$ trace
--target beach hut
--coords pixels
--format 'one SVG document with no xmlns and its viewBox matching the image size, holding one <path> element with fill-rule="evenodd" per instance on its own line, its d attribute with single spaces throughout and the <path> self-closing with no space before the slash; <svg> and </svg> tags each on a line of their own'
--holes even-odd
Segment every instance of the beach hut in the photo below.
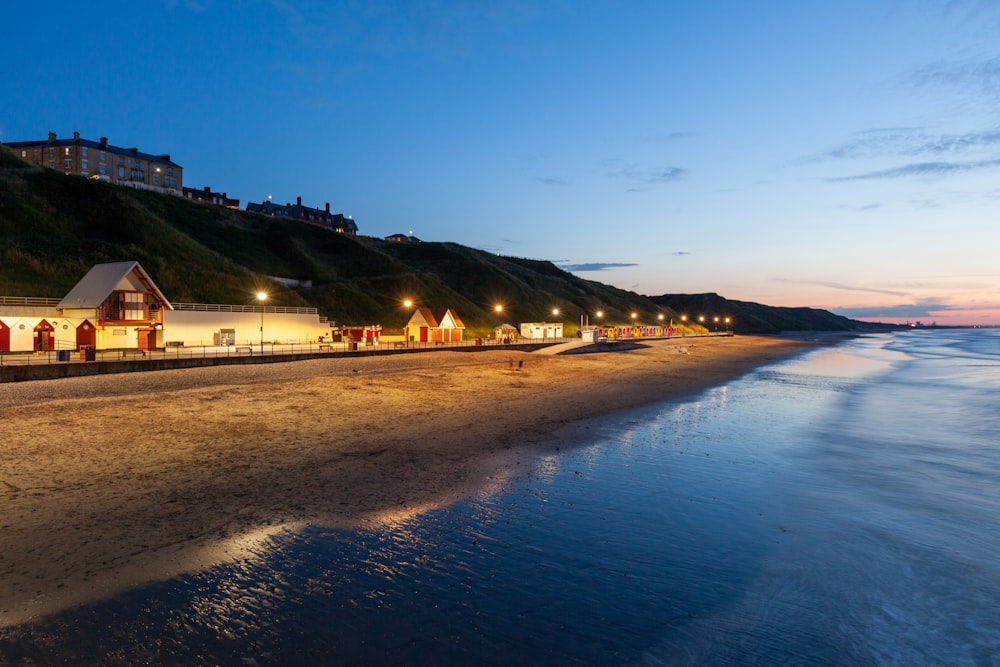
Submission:
<svg viewBox="0 0 1000 667">
<path fill-rule="evenodd" d="M 464 324 L 458 316 L 450 308 L 436 309 L 417 307 L 406 326 L 406 336 L 408 341 L 431 342 L 459 342 L 463 340 Z"/>
</svg>

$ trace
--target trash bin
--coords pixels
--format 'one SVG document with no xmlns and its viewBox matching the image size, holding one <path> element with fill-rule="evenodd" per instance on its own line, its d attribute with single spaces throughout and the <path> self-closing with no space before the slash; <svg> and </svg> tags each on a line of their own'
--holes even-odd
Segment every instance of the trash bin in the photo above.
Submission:
<svg viewBox="0 0 1000 667">
<path fill-rule="evenodd" d="M 80 361 L 95 361 L 96 357 L 96 352 L 94 348 L 90 346 L 84 346 L 80 348 Z"/>
<path fill-rule="evenodd" d="M 59 362 L 66 362 L 70 361 L 70 350 L 56 350 L 56 360 Z"/>
<path fill-rule="evenodd" d="M 353 341 L 349 343 L 349 349 L 352 351 L 357 351 L 358 349 L 358 342 L 354 341 Z"/>
</svg>

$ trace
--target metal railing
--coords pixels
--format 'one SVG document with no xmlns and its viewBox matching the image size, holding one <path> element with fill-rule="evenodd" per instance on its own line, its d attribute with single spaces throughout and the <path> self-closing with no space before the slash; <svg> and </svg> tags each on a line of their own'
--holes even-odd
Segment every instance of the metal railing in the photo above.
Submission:
<svg viewBox="0 0 1000 667">
<path fill-rule="evenodd" d="M 218 304 L 178 303 L 172 303 L 173 310 L 189 311 L 216 312 L 255 313 L 308 314 L 318 314 L 318 308 L 269 306 L 261 305 L 240 305 Z"/>
<path fill-rule="evenodd" d="M 0 296 L 0 305 L 25 306 L 38 306 L 51 307 L 56 306 L 63 300 L 60 298 L 24 297 Z"/>
<path fill-rule="evenodd" d="M 31 352 L 0 352 L 0 366 L 129 361 L 148 361 L 164 359 L 181 359 L 223 357 L 314 355 L 335 354 L 367 355 L 384 354 L 406 350 L 434 350 L 482 347 L 515 349 L 519 346 L 564 342 L 576 339 L 519 339 L 510 343 L 500 343 L 493 339 L 480 338 L 453 342 L 430 341 L 426 342 L 384 341 L 377 345 L 367 345 L 363 342 L 322 342 L 314 341 L 298 344 L 285 344 L 264 342 L 263 347 L 259 342 L 214 346 L 203 345 L 195 346 L 174 345 L 150 350 L 141 350 L 133 348 L 90 350 L 91 359 L 81 350 L 50 350 Z"/>
</svg>

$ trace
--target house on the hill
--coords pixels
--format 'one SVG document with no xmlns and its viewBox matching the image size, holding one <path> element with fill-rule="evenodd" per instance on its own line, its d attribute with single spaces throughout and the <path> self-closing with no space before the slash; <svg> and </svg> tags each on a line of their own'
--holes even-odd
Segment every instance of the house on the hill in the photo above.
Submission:
<svg viewBox="0 0 1000 667">
<path fill-rule="evenodd" d="M 297 197 L 296 204 L 287 203 L 283 205 L 275 203 L 269 199 L 257 204 L 250 201 L 245 209 L 249 212 L 298 220 L 317 225 L 339 233 L 357 235 L 358 228 L 352 217 L 330 212 L 330 204 L 326 202 L 325 209 L 314 208 L 302 205 L 302 197 Z"/>
<path fill-rule="evenodd" d="M 451 309 L 432 309 L 424 307 L 417 307 L 405 328 L 406 341 L 431 342 L 460 342 L 463 338 L 464 324 Z"/>
<path fill-rule="evenodd" d="M 415 236 L 398 233 L 384 237 L 386 241 L 400 243 L 419 243 L 422 241 Z"/>
<path fill-rule="evenodd" d="M 88 178 L 92 178 L 124 186 L 181 196 L 183 185 L 183 168 L 172 161 L 169 154 L 154 155 L 140 152 L 137 148 L 123 148 L 110 145 L 107 137 L 101 137 L 99 141 L 83 139 L 78 132 L 73 132 L 73 138 L 59 139 L 55 132 L 49 132 L 46 140 L 11 142 L 4 143 L 16 156 L 32 164 Z"/>
<path fill-rule="evenodd" d="M 183 187 L 183 197 L 187 199 L 224 207 L 232 209 L 240 209 L 240 200 L 231 198 L 225 192 L 219 193 L 213 191 L 207 186 L 202 189 L 191 188 L 187 187 Z"/>
</svg>

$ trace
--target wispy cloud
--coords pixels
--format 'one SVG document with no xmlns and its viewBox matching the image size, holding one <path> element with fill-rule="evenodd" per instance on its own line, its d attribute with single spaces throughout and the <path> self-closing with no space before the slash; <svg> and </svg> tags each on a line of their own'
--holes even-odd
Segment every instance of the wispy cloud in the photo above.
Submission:
<svg viewBox="0 0 1000 667">
<path fill-rule="evenodd" d="M 912 84 L 919 87 L 929 86 L 938 87 L 956 87 L 974 90 L 990 95 L 1000 95 L 1000 57 L 990 59 L 961 62 L 948 62 L 940 61 L 915 70 L 909 79 Z"/>
<path fill-rule="evenodd" d="M 679 131 L 661 134 L 651 135 L 644 135 L 638 138 L 639 141 L 649 143 L 672 143 L 693 138 L 697 136 L 696 132 L 686 131 Z"/>
<path fill-rule="evenodd" d="M 845 182 L 863 180 L 891 179 L 913 177 L 935 178 L 973 171 L 1000 167 L 1000 159 L 963 162 L 927 162 L 910 164 L 899 167 L 849 176 L 828 178 L 828 182 Z"/>
<path fill-rule="evenodd" d="M 647 167 L 634 163 L 627 163 L 621 160 L 607 160 L 604 165 L 609 169 L 608 174 L 610 178 L 624 180 L 629 186 L 626 192 L 637 192 L 646 191 L 658 186 L 678 181 L 686 177 L 689 173 L 689 169 L 674 166 L 658 167 Z"/>
<path fill-rule="evenodd" d="M 690 252 L 684 251 L 676 251 L 671 253 L 669 253 L 673 256 L 687 256 L 691 254 Z"/>
<path fill-rule="evenodd" d="M 925 156 L 959 155 L 978 150 L 988 150 L 1000 147 L 1000 129 L 993 129 L 964 133 L 936 134 L 919 127 L 901 127 L 872 129 L 857 133 L 843 144 L 811 158 L 807 158 L 802 162 L 811 162 L 831 160 L 876 158 L 890 156 L 916 157 Z"/>
<path fill-rule="evenodd" d="M 804 284 L 824 287 L 832 289 L 854 292 L 882 294 L 892 296 L 907 296 L 908 292 L 878 288 L 866 287 L 846 284 L 830 281 L 795 280 L 782 278 L 775 278 L 774 282 L 800 285 Z"/>
<path fill-rule="evenodd" d="M 604 271 L 612 269 L 638 266 L 638 264 L 632 263 L 595 262 L 594 262 L 590 263 L 573 264 L 563 265 L 561 268 L 567 271 L 576 272 L 591 272 Z"/>
<path fill-rule="evenodd" d="M 934 317 L 948 311 L 964 310 L 955 306 L 936 302 L 918 302 L 919 303 L 886 306 L 834 308 L 832 312 L 851 318 L 875 319 L 906 318 L 912 319 Z"/>
<path fill-rule="evenodd" d="M 876 210 L 882 208 L 883 204 L 879 203 L 871 203 L 873 204 L 859 205 L 845 205 L 840 208 L 861 212 L 868 212 Z"/>
<path fill-rule="evenodd" d="M 566 186 L 570 183 L 564 179 L 560 177 L 536 177 L 535 180 L 540 183 L 544 185 L 553 186 Z"/>
</svg>

